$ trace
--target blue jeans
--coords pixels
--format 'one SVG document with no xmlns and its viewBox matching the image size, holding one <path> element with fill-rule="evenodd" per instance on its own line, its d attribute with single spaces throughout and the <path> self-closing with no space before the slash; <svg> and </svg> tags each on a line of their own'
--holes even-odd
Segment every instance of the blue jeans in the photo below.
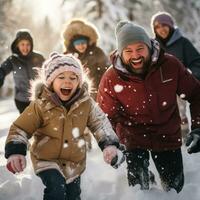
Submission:
<svg viewBox="0 0 200 200">
<path fill-rule="evenodd" d="M 81 192 L 80 185 L 80 177 L 77 178 L 72 182 L 68 184 L 66 184 L 66 180 L 65 179 L 58 170 L 54 169 L 50 169 L 40 172 L 38 175 L 41 179 L 43 183 L 46 187 L 44 190 L 44 196 L 43 200 L 81 200 L 80 196 Z"/>
</svg>

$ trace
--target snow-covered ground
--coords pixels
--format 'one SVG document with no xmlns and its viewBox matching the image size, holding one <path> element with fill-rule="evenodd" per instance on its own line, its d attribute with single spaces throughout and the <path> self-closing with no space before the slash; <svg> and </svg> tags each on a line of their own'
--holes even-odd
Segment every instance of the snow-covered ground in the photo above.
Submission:
<svg viewBox="0 0 200 200">
<path fill-rule="evenodd" d="M 148 200 L 200 200 L 200 192 L 199 188 L 200 182 L 200 154 L 188 155 L 184 146 L 182 149 L 183 154 L 185 177 L 185 185 L 182 191 L 178 195 L 175 191 L 163 192 L 160 186 L 155 186 L 149 191 L 141 191 L 138 186 L 132 187 L 128 187 L 126 176 L 126 164 L 124 163 L 120 168 L 116 170 L 104 163 L 101 152 L 94 140 L 93 145 L 93 149 L 90 153 L 88 151 L 87 166 L 86 170 L 82 176 L 81 184 L 82 190 L 82 200 Z M 14 119 L 19 115 L 15 107 L 13 98 L 6 99 L 0 100 L 0 200 L 42 200 L 44 186 L 43 186 L 41 181 L 33 172 L 29 156 L 27 156 L 28 162 L 27 166 L 24 172 L 17 175 L 13 175 L 5 169 L 6 160 L 4 157 L 4 144 L 9 127 Z M 159 184 L 159 179 L 153 164 L 151 162 L 151 170 L 155 172 L 157 181 Z"/>
</svg>

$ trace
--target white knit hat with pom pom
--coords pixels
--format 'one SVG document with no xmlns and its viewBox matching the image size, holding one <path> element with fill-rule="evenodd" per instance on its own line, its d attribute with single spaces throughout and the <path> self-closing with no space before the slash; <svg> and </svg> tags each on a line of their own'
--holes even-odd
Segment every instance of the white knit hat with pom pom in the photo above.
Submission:
<svg viewBox="0 0 200 200">
<path fill-rule="evenodd" d="M 43 67 L 44 76 L 47 87 L 50 87 L 54 79 L 60 74 L 66 71 L 70 71 L 75 73 L 78 77 L 80 82 L 80 86 L 82 85 L 83 81 L 83 67 L 80 61 L 75 57 L 71 54 L 60 54 L 56 52 L 54 52 L 50 54 L 49 59 L 44 62 Z"/>
</svg>

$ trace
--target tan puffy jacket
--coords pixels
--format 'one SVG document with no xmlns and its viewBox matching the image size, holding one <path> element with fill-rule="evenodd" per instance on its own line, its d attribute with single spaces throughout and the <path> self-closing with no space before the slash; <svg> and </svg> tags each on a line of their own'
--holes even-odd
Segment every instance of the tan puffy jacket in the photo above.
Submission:
<svg viewBox="0 0 200 200">
<path fill-rule="evenodd" d="M 90 98 L 86 89 L 79 99 L 70 107 L 69 111 L 58 102 L 52 99 L 52 93 L 47 88 L 43 87 L 41 95 L 34 101 L 27 108 L 13 123 L 11 127 L 7 138 L 6 145 L 11 146 L 17 143 L 28 144 L 28 140 L 33 136 L 33 143 L 30 148 L 33 165 L 35 172 L 38 173 L 44 170 L 52 168 L 59 170 L 66 178 L 67 182 L 70 182 L 80 175 L 84 170 L 86 166 L 86 147 L 84 137 L 84 131 L 87 126 L 90 129 L 98 143 L 101 142 L 109 144 L 118 144 L 118 139 L 110 124 L 108 119 L 91 97 Z M 16 153 L 11 151 L 10 155 Z M 5 149 L 8 151 L 9 147 Z"/>
</svg>

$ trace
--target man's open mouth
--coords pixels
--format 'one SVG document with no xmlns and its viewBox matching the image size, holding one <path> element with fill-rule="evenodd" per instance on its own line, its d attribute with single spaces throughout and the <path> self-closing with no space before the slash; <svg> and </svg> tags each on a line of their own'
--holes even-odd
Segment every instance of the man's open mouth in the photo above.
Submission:
<svg viewBox="0 0 200 200">
<path fill-rule="evenodd" d="M 141 64 L 143 59 L 142 58 L 138 58 L 140 59 L 134 60 L 132 58 L 131 63 L 132 64 L 134 65 Z"/>
</svg>

